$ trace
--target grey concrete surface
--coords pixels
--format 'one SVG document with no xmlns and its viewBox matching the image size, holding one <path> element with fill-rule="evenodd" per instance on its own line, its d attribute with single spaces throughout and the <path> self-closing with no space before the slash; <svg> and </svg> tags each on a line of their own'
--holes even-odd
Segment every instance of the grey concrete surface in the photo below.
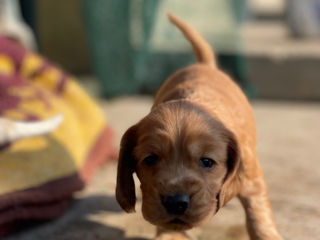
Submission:
<svg viewBox="0 0 320 240">
<path fill-rule="evenodd" d="M 258 129 L 258 152 L 263 170 L 268 183 L 271 202 L 274 212 L 275 220 L 284 239 L 291 240 L 315 240 L 320 238 L 320 187 L 320 103 L 263 102 L 259 101 L 253 103 Z M 151 239 L 154 234 L 154 228 L 143 219 L 140 212 L 140 198 L 138 194 L 137 214 L 127 214 L 121 211 L 114 198 L 116 163 L 112 162 L 99 170 L 85 191 L 77 193 L 73 202 L 64 216 L 57 220 L 37 226 L 6 239 L 9 240 L 67 240 L 71 239 L 92 240 L 98 239 L 115 240 L 140 240 Z M 244 213 L 237 199 L 233 199 L 229 204 L 220 211 L 208 224 L 192 233 L 200 240 L 248 240 L 244 222 Z M 152 98 L 144 97 L 129 97 L 100 103 L 116 133 L 117 143 L 125 129 L 137 121 L 148 112 L 152 102 Z"/>
</svg>

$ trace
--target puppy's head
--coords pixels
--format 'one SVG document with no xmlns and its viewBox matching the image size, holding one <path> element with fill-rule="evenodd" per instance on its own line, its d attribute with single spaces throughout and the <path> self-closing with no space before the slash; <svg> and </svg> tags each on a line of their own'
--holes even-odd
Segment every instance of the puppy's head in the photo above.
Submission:
<svg viewBox="0 0 320 240">
<path fill-rule="evenodd" d="M 132 175 L 135 171 L 141 183 L 142 197 L 142 211 L 145 219 L 154 224 L 166 228 L 178 230 L 188 229 L 198 225 L 215 214 L 219 208 L 225 204 L 232 196 L 231 188 L 240 168 L 240 163 L 236 140 L 231 132 L 226 129 L 223 124 L 195 105 L 185 101 L 175 101 L 162 104 L 152 110 L 150 114 L 128 130 L 122 138 L 118 169 L 116 196 L 119 203 L 126 212 L 134 211 L 135 201 L 135 189 Z"/>
</svg>

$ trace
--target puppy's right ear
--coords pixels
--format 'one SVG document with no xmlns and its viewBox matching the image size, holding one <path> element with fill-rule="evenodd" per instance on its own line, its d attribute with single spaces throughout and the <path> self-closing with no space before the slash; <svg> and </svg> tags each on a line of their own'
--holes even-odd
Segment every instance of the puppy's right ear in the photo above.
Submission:
<svg viewBox="0 0 320 240">
<path fill-rule="evenodd" d="M 135 191 L 135 187 L 134 183 L 133 174 L 135 170 L 135 160 L 132 153 L 134 148 L 136 144 L 136 135 L 137 125 L 134 125 L 126 131 L 121 140 L 119 157 L 118 166 L 117 177 L 116 194 L 116 198 L 121 207 L 127 212 L 134 212 L 135 210 L 136 196 Z"/>
<path fill-rule="evenodd" d="M 228 131 L 228 135 L 227 157 L 227 173 L 219 195 L 219 203 L 218 207 L 221 208 L 234 197 L 237 193 L 244 173 L 244 169 L 243 164 L 241 159 L 241 155 L 238 143 L 233 133 L 229 132 Z"/>
</svg>

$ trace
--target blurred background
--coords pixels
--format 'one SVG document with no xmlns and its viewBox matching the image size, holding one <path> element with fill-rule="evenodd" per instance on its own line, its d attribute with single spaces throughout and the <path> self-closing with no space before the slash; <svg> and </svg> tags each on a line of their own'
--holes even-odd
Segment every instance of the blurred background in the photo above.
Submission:
<svg viewBox="0 0 320 240">
<path fill-rule="evenodd" d="M 181 68 L 195 62 L 191 48 L 180 32 L 169 23 L 165 13 L 177 15 L 196 28 L 212 45 L 221 68 L 229 74 L 240 85 L 252 102 L 256 116 L 258 131 L 258 154 L 269 185 L 271 203 L 274 209 L 275 220 L 284 239 L 296 240 L 317 239 L 320 234 L 319 222 L 320 216 L 319 200 L 320 162 L 319 144 L 320 130 L 320 0 L 312 0 L 135 0 L 0 0 L 0 33 L 10 37 L 29 49 L 35 51 L 76 77 L 81 86 L 98 101 L 115 133 L 117 146 L 124 131 L 147 114 L 152 103 L 152 96 L 167 76 Z M 11 239 L 126 239 L 137 240 L 150 239 L 154 233 L 153 227 L 142 220 L 141 213 L 130 215 L 122 213 L 114 199 L 116 164 L 110 162 L 108 166 L 101 168 L 87 189 L 77 195 L 71 209 L 60 219 L 14 235 Z M 195 233 L 199 239 L 247 239 L 244 223 L 244 214 L 238 202 L 234 199 L 200 232 Z"/>
<path fill-rule="evenodd" d="M 97 0 L 93 1 L 85 0 L 50 0 L 11 0 L 1 0 L 6 5 L 2 12 L 2 18 L 8 15 L 14 25 L 19 25 L 22 21 L 34 37 L 25 37 L 27 41 L 43 55 L 82 80 L 95 95 L 109 98 L 121 95 L 154 93 L 166 77 L 180 67 L 193 63 L 194 59 L 189 45 L 178 31 L 167 20 L 166 13 L 171 12 L 184 19 L 196 28 L 212 45 L 217 55 L 221 67 L 235 78 L 250 97 L 274 99 L 307 100 L 320 100 L 319 82 L 320 34 L 320 24 L 319 1 L 315 0 L 241 0 L 215 1 L 207 0 L 182 2 L 177 0 L 141 0 L 125 1 Z"/>
</svg>

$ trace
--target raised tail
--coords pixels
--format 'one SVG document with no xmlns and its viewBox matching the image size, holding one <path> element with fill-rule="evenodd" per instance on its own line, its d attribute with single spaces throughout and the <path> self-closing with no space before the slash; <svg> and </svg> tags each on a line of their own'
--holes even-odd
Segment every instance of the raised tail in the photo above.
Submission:
<svg viewBox="0 0 320 240">
<path fill-rule="evenodd" d="M 193 48 L 194 53 L 199 63 L 209 64 L 215 67 L 216 63 L 213 51 L 211 47 L 205 39 L 194 29 L 188 24 L 186 23 L 181 19 L 170 14 L 168 14 L 168 17 L 173 24 L 180 30 L 191 44 Z"/>
</svg>

